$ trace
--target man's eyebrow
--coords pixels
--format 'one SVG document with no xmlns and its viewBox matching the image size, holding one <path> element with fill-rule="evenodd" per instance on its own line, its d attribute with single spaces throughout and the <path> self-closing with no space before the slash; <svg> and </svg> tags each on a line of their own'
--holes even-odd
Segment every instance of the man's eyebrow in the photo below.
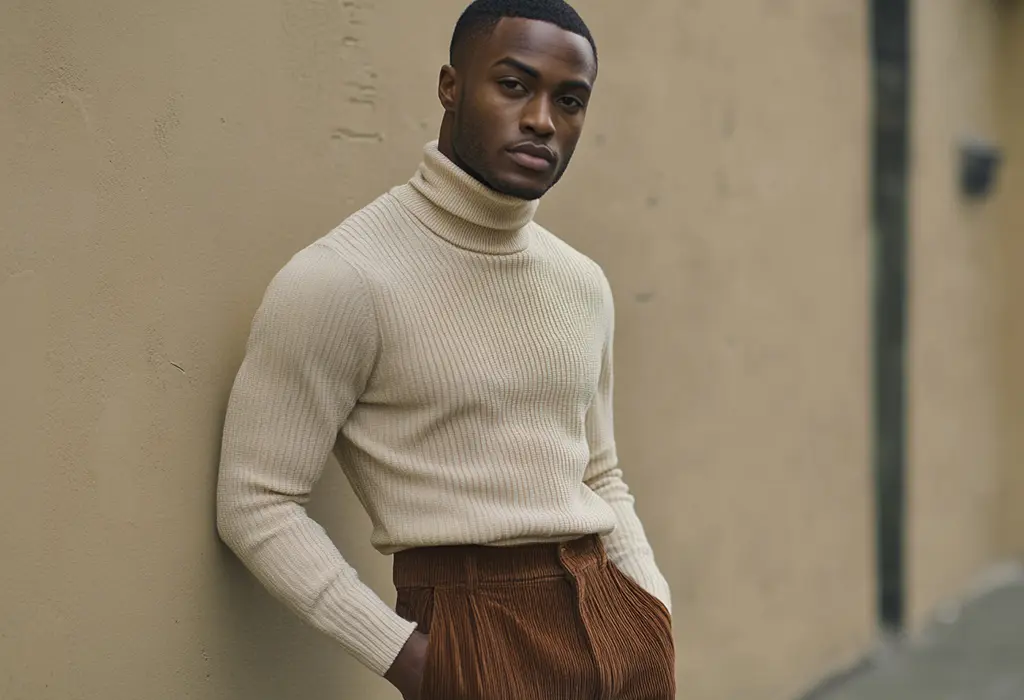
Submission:
<svg viewBox="0 0 1024 700">
<path fill-rule="evenodd" d="M 495 67 L 503 65 L 511 67 L 524 73 L 536 79 L 540 77 L 540 72 L 535 68 L 511 57 L 505 57 L 495 62 L 492 67 Z M 592 86 L 587 80 L 567 80 L 562 83 L 562 86 L 571 89 L 582 89 L 588 92 L 592 92 Z"/>
<path fill-rule="evenodd" d="M 512 67 L 534 78 L 540 77 L 540 72 L 535 68 L 513 58 L 509 57 L 505 57 L 493 63 L 493 67 L 504 65 Z"/>
</svg>

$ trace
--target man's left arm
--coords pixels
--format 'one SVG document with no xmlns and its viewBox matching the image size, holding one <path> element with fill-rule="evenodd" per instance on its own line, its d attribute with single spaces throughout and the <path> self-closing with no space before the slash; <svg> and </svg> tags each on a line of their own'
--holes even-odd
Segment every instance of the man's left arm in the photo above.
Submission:
<svg viewBox="0 0 1024 700">
<path fill-rule="evenodd" d="M 602 538 L 610 560 L 624 573 L 659 600 L 671 611 L 671 599 L 669 585 L 656 564 L 653 553 L 635 507 L 635 500 L 624 480 L 618 461 L 614 436 L 613 409 L 613 361 L 614 305 L 610 288 L 602 276 L 605 291 L 606 331 L 598 389 L 586 417 L 586 433 L 590 451 L 590 459 L 583 479 L 587 486 L 610 505 L 616 516 L 616 528 Z"/>
</svg>

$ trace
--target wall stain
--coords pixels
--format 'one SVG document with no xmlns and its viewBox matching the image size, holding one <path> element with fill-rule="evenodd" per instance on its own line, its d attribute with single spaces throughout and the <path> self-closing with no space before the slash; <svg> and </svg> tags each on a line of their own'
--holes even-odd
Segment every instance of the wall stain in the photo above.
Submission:
<svg viewBox="0 0 1024 700">
<path fill-rule="evenodd" d="M 331 138 L 335 140 L 360 141 L 384 142 L 384 138 L 383 134 L 377 131 L 369 132 L 358 131 L 347 127 L 340 127 L 333 130 Z"/>
<path fill-rule="evenodd" d="M 355 81 L 344 82 L 344 87 L 353 89 L 346 92 L 350 92 L 347 97 L 348 101 L 352 103 L 375 105 L 377 97 L 377 89 L 375 84 Z"/>
<path fill-rule="evenodd" d="M 341 7 L 346 16 L 347 22 L 352 26 L 361 26 L 365 25 L 365 14 L 372 11 L 374 6 L 372 2 L 353 0 L 345 0 L 341 3 Z"/>
<path fill-rule="evenodd" d="M 181 120 L 177 95 L 172 95 L 168 100 L 162 113 L 154 120 L 153 133 L 155 141 L 163 154 L 168 157 L 172 154 L 172 141 L 175 133 L 181 125 Z"/>
<path fill-rule="evenodd" d="M 341 97 L 350 105 L 358 106 L 339 115 L 339 120 L 344 124 L 333 129 L 330 135 L 332 141 L 342 144 L 355 144 L 378 143 L 384 141 L 384 134 L 378 127 L 379 119 L 375 112 L 378 98 L 377 89 L 377 73 L 370 58 L 367 44 L 366 27 L 376 5 L 371 0 L 342 0 L 339 5 L 345 29 L 340 41 L 339 52 L 343 69 Z"/>
</svg>

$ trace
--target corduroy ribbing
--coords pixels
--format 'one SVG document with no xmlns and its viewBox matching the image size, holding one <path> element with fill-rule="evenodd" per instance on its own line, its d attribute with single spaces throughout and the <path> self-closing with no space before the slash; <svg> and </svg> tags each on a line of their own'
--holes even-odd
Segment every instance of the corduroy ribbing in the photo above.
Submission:
<svg viewBox="0 0 1024 700">
<path fill-rule="evenodd" d="M 399 610 L 430 630 L 421 700 L 571 699 L 610 698 L 617 700 L 673 700 L 676 696 L 674 643 L 670 616 L 660 603 L 610 564 L 598 539 L 591 536 L 560 545 L 533 545 L 510 549 L 467 547 L 424 548 L 398 554 L 393 565 Z"/>
<path fill-rule="evenodd" d="M 611 293 L 601 268 L 532 221 L 537 204 L 496 194 L 466 175 L 428 143 L 421 168 L 410 182 L 385 194 L 297 255 L 277 274 L 260 305 L 228 407 L 218 489 L 218 526 L 225 541 L 275 595 L 380 675 L 386 672 L 416 625 L 399 617 L 365 584 L 303 508 L 332 448 L 373 524 L 372 545 L 385 554 L 423 546 L 469 544 L 508 546 L 600 535 L 612 562 L 669 607 L 669 589 L 656 565 L 617 462 L 612 423 L 612 346 L 614 319 Z"/>
</svg>

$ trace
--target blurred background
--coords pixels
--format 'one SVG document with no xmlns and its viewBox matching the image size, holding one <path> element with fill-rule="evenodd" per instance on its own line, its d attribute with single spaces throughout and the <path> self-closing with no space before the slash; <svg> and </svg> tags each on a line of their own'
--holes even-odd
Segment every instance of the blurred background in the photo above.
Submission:
<svg viewBox="0 0 1024 700">
<path fill-rule="evenodd" d="M 1013 0 L 638 0 L 626 3 L 575 0 L 599 42 L 601 73 L 581 145 L 565 179 L 542 204 L 537 219 L 605 267 L 618 307 L 616 402 L 620 456 L 662 567 L 673 586 L 680 699 L 792 700 L 803 696 L 1024 698 L 1024 593 L 1015 561 L 1024 556 L 1024 203 L 1024 2 Z M 229 700 L 395 698 L 397 694 L 272 600 L 215 537 L 213 496 L 224 408 L 254 312 L 269 279 L 293 254 L 383 191 L 410 178 L 440 121 L 435 84 L 463 0 L 269 0 L 157 3 L 122 0 L 4 0 L 0 5 L 0 467 L 0 698 L 11 700 L 182 698 Z M 335 467 L 320 485 L 312 511 L 371 585 L 391 601 L 390 561 L 369 549 L 369 522 Z"/>
</svg>

